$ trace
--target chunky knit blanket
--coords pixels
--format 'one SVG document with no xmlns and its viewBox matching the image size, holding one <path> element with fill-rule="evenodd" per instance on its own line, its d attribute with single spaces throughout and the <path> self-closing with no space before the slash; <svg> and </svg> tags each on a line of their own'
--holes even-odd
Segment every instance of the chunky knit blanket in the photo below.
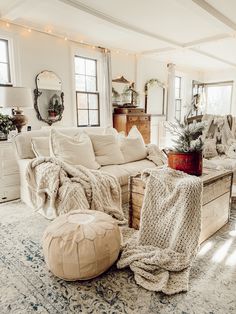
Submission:
<svg viewBox="0 0 236 314">
<path fill-rule="evenodd" d="M 201 214 L 202 182 L 200 178 L 188 175 L 182 172 L 173 170 L 164 166 L 164 167 L 148 170 L 143 173 L 143 178 L 146 182 L 145 194 L 141 213 L 140 230 L 131 236 L 126 237 L 121 257 L 117 264 L 118 268 L 123 268 L 129 266 L 134 273 L 135 281 L 140 285 L 149 290 L 156 291 L 161 291 L 166 294 L 172 294 L 188 290 L 189 275 L 190 267 L 197 253 L 201 226 Z"/>
<path fill-rule="evenodd" d="M 59 215 L 66 213 L 72 210 L 84 210 L 89 209 L 102 211 L 112 216 L 118 223 L 122 224 L 126 222 L 122 209 L 121 194 L 120 186 L 116 178 L 112 175 L 94 170 L 90 170 L 82 166 L 73 167 L 55 158 L 49 157 L 47 158 L 41 158 L 33 159 L 28 166 L 26 175 L 32 203 L 37 210 L 49 219 L 52 219 Z"/>
</svg>

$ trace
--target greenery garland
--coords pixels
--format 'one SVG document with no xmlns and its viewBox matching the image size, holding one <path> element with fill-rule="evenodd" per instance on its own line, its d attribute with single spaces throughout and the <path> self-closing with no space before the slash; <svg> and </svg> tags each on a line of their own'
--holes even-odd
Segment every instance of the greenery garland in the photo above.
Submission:
<svg viewBox="0 0 236 314">
<path fill-rule="evenodd" d="M 157 85 L 163 88 L 165 87 L 165 84 L 160 81 L 157 79 L 152 79 L 148 80 L 145 84 L 145 95 L 147 95 L 148 88 L 152 86 Z"/>
</svg>

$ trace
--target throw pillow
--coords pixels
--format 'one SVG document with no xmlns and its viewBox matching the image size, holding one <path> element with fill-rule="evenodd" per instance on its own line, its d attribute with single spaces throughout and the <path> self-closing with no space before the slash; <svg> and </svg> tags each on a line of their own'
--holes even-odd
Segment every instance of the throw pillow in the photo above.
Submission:
<svg viewBox="0 0 236 314">
<path fill-rule="evenodd" d="M 138 130 L 136 126 L 133 126 L 129 133 L 127 137 L 126 137 L 122 134 L 119 135 L 119 138 L 121 150 L 124 157 L 124 163 L 126 163 L 141 160 L 146 158 L 147 156 L 147 151 L 143 138 L 141 134 Z"/>
<path fill-rule="evenodd" d="M 50 137 L 34 137 L 30 139 L 32 140 L 31 141 L 32 149 L 36 157 L 49 157 L 50 155 L 49 138 Z"/>
<path fill-rule="evenodd" d="M 111 134 L 105 134 L 101 135 L 89 134 L 89 136 L 92 142 L 96 158 L 96 160 L 101 166 L 116 164 L 120 164 L 124 163 L 124 158 L 121 151 L 117 137 Z"/>
<path fill-rule="evenodd" d="M 71 137 L 67 136 L 61 133 L 54 129 L 52 129 L 50 135 L 50 143 L 51 155 L 69 164 L 74 165 L 81 165 L 87 168 L 92 169 L 97 169 L 101 166 L 96 162 L 94 153 L 92 143 L 88 135 L 84 133 L 76 135 L 77 136 Z"/>
<path fill-rule="evenodd" d="M 217 156 L 218 156 L 218 154 L 216 148 L 216 141 L 215 139 L 211 139 L 207 138 L 206 140 L 205 138 L 204 145 L 203 154 L 204 158 L 208 159 L 213 158 Z"/>
</svg>

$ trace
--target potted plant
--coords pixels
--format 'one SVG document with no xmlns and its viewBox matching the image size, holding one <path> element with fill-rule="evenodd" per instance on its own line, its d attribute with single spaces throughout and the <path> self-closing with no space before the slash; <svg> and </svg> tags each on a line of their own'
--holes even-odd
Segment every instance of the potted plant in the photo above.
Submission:
<svg viewBox="0 0 236 314">
<path fill-rule="evenodd" d="M 183 123 L 176 121 L 176 123 L 169 123 L 169 127 L 168 125 L 167 128 L 174 137 L 173 141 L 175 145 L 168 153 L 168 166 L 174 169 L 183 171 L 189 174 L 198 176 L 202 175 L 202 157 L 203 143 L 201 138 L 202 132 L 205 127 L 205 122 L 194 122 L 189 124 L 186 117 Z"/>
<path fill-rule="evenodd" d="M 4 115 L 0 113 L 0 140 L 7 140 L 9 132 L 13 130 L 15 130 L 15 125 L 13 124 L 13 120 L 10 116 L 6 115 Z"/>
<path fill-rule="evenodd" d="M 55 94 L 50 100 L 48 109 L 48 113 L 50 118 L 54 119 L 61 114 L 63 109 L 62 105 L 61 105 L 59 100 L 59 96 Z"/>
</svg>

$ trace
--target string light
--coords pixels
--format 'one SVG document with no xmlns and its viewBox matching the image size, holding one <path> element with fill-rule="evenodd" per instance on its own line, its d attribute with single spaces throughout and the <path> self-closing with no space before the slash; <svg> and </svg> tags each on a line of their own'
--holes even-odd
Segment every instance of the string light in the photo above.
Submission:
<svg viewBox="0 0 236 314">
<path fill-rule="evenodd" d="M 55 34 L 52 33 L 52 29 L 48 28 L 47 28 L 43 30 L 45 31 L 34 29 L 37 32 L 45 33 L 50 34 L 57 37 L 64 38 L 65 41 L 71 40 L 66 36 L 60 35 L 55 33 Z M 107 52 L 109 51 L 114 52 L 117 54 L 123 54 L 127 56 L 133 55 L 134 56 L 140 56 L 137 54 L 133 53 L 129 53 L 127 52 L 114 49 L 110 49 L 105 48 L 104 51 Z M 18 27 L 24 28 L 26 30 L 30 33 L 32 32 L 32 30 L 31 28 L 27 26 L 23 26 L 19 24 L 6 22 L 5 21 L 5 26 L 9 28 L 11 25 L 12 24 Z M 79 39 L 79 43 L 83 44 L 89 47 L 94 50 L 94 49 L 98 48 L 94 45 L 92 45 L 88 43 L 84 42 L 85 41 L 81 39 L 80 41 Z M 74 41 L 73 39 L 70 41 Z M 4 21 L 2 21 L 3 22 L 4 24 Z"/>
</svg>

